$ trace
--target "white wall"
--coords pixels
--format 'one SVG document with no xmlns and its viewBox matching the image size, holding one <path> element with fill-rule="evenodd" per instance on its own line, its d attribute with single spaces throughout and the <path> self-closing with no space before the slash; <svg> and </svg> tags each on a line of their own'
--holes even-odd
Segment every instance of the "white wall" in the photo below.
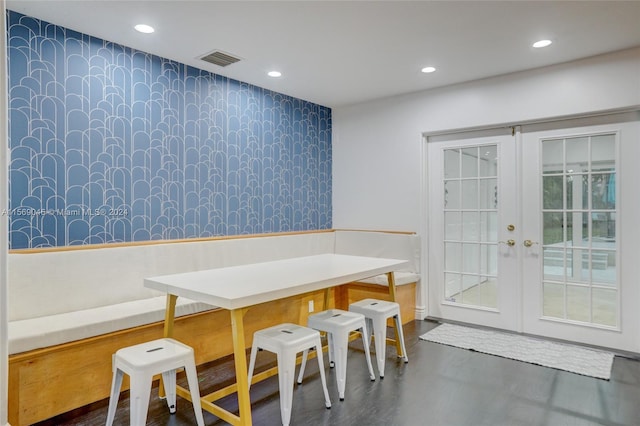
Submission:
<svg viewBox="0 0 640 426">
<path fill-rule="evenodd" d="M 333 228 L 359 228 L 421 232 L 421 182 L 422 132 L 435 133 L 439 131 L 500 124 L 515 124 L 525 121 L 630 107 L 640 105 L 640 47 L 569 63 L 421 92 L 345 107 L 333 109 Z"/>
</svg>

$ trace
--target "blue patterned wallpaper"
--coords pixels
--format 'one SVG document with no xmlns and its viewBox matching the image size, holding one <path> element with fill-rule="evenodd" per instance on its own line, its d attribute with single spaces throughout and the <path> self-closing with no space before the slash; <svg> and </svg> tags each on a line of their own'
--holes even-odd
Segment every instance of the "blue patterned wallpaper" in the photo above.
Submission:
<svg viewBox="0 0 640 426">
<path fill-rule="evenodd" d="M 11 249 L 118 242 L 322 229 L 331 228 L 331 109 L 132 49 L 9 11 L 8 16 L 9 81 L 10 211 L 10 245 Z"/>
</svg>

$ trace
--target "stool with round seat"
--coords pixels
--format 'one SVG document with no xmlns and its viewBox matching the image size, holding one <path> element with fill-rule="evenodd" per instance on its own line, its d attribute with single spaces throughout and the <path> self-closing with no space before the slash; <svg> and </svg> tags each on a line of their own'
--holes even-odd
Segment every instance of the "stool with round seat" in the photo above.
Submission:
<svg viewBox="0 0 640 426">
<path fill-rule="evenodd" d="M 115 415 L 124 373 L 130 376 L 130 425 L 140 426 L 146 424 L 146 420 L 153 376 L 161 373 L 166 393 L 166 400 L 171 413 L 176 413 L 176 370 L 183 367 L 186 374 L 197 423 L 200 426 L 204 426 L 194 355 L 192 348 L 171 338 L 164 338 L 120 349 L 113 356 L 113 376 L 106 426 L 112 425 Z"/>
<path fill-rule="evenodd" d="M 349 311 L 360 313 L 366 317 L 369 328 L 369 334 L 373 333 L 375 346 L 377 364 L 380 377 L 384 378 L 386 350 L 387 319 L 392 318 L 394 319 L 401 352 L 399 351 L 398 355 L 403 357 L 405 363 L 408 362 L 404 340 L 399 304 L 395 302 L 373 299 L 364 299 L 349 305 Z"/>
<path fill-rule="evenodd" d="M 336 376 L 336 381 L 340 400 L 344 400 L 345 394 L 347 358 L 349 338 L 350 333 L 354 331 L 361 331 L 365 355 L 371 380 L 375 380 L 375 376 L 370 358 L 368 334 L 365 316 L 361 314 L 337 309 L 330 309 L 310 316 L 309 315 L 307 325 L 313 329 L 326 332 L 329 349 L 329 356 L 330 366 L 335 360 Z M 307 359 L 307 350 L 303 355 L 302 363 L 298 379 L 298 383 L 302 383 L 302 379 Z"/>
<path fill-rule="evenodd" d="M 282 425 L 288 426 L 290 422 L 293 396 L 293 389 L 295 378 L 296 354 L 315 347 L 317 355 L 326 408 L 330 408 L 331 404 L 327 388 L 323 362 L 321 338 L 319 332 L 310 328 L 288 323 L 285 323 L 254 332 L 248 372 L 248 384 L 250 388 L 257 355 L 259 348 L 277 354 L 281 415 Z"/>
</svg>

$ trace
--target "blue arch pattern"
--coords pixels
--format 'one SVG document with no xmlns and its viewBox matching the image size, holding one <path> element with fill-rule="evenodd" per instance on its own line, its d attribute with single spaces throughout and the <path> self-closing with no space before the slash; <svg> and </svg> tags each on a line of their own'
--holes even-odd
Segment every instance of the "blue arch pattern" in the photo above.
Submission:
<svg viewBox="0 0 640 426">
<path fill-rule="evenodd" d="M 30 17 L 8 11 L 9 142 L 12 157 L 9 170 L 10 208 L 10 245 L 12 249 L 322 229 L 331 228 L 331 109 L 83 34 Z"/>
</svg>

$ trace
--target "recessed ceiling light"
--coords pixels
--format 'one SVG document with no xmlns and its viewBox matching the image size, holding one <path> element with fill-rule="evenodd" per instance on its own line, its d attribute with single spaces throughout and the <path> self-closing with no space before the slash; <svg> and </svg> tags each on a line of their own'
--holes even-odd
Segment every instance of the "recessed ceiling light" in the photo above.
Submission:
<svg viewBox="0 0 640 426">
<path fill-rule="evenodd" d="M 541 48 L 546 47 L 552 44 L 552 41 L 550 40 L 540 40 L 532 44 L 532 46 L 535 48 Z"/>
<path fill-rule="evenodd" d="M 148 25 L 144 24 L 139 24 L 134 27 L 138 32 L 149 34 L 149 33 L 153 33 L 155 30 L 154 28 Z"/>
<path fill-rule="evenodd" d="M 436 71 L 436 68 L 431 66 L 426 67 L 422 68 L 421 72 L 426 73 L 431 73 Z"/>
<path fill-rule="evenodd" d="M 268 76 L 276 78 L 282 76 L 282 73 L 278 71 L 271 71 L 267 73 Z"/>
</svg>

